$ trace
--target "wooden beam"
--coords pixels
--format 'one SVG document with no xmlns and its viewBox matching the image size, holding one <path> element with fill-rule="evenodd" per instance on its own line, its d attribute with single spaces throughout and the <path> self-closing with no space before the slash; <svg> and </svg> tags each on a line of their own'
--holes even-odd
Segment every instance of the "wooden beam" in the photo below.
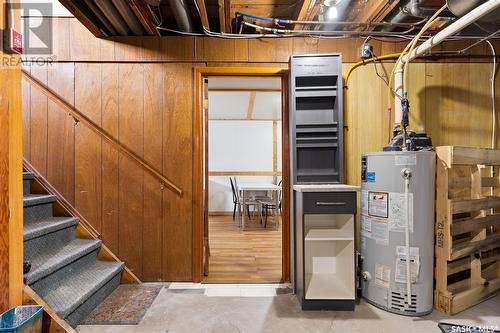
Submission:
<svg viewBox="0 0 500 333">
<path fill-rule="evenodd" d="M 232 32 L 232 28 L 231 5 L 231 0 L 226 0 L 224 1 L 225 7 L 225 13 L 226 17 L 225 20 L 226 28 L 226 32 L 230 33 Z M 236 31 L 235 33 L 237 33 Z"/>
<path fill-rule="evenodd" d="M 252 118 L 255 105 L 256 96 L 256 92 L 254 91 L 253 90 L 250 94 L 248 106 L 246 119 L 249 120 L 253 119 Z"/>
<path fill-rule="evenodd" d="M 228 32 L 226 24 L 225 2 L 225 1 L 226 0 L 218 0 L 218 11 L 219 21 L 220 31 L 225 33 Z"/>
<path fill-rule="evenodd" d="M 157 25 L 149 7 L 143 1 L 135 0 L 129 0 L 129 4 L 143 26 L 149 35 L 155 35 L 159 36 L 161 35 L 157 28 Z"/>
<path fill-rule="evenodd" d="M 311 13 L 316 1 L 314 0 L 301 0 L 297 5 L 295 13 L 295 20 L 306 20 L 309 14 Z M 302 29 L 303 25 L 298 24 L 294 24 L 294 29 Z"/>
<path fill-rule="evenodd" d="M 0 68 L 0 110 L 0 132 L 2 136 L 0 143 L 0 313 L 12 306 L 20 305 L 22 301 L 23 277 L 23 210 L 22 161 L 22 137 L 23 127 L 21 95 L 21 77 L 20 56 L 16 54 L 7 54 L 0 48 L 0 54 L 5 62 Z M 0 7 L 0 29 L 6 29 L 6 11 L 5 0 Z M 12 28 L 21 31 L 20 22 L 20 10 L 14 10 L 9 14 L 14 15 L 14 24 Z"/>
<path fill-rule="evenodd" d="M 205 0 L 194 0 L 197 1 L 198 7 L 200 12 L 200 16 L 202 24 L 205 30 L 210 31 L 209 21 L 208 18 L 205 2 Z"/>
<path fill-rule="evenodd" d="M 105 37 L 104 33 L 101 30 L 93 21 L 89 19 L 87 15 L 83 12 L 79 6 L 78 6 L 76 1 L 68 0 L 59 0 L 59 2 L 71 12 L 93 35 L 97 37 Z"/>
<path fill-rule="evenodd" d="M 355 2 L 349 7 L 347 11 L 350 15 L 346 19 L 351 21 L 366 22 L 379 22 L 383 20 L 400 2 L 399 0 L 378 0 L 376 1 L 370 1 L 361 3 L 359 2 Z"/>
</svg>

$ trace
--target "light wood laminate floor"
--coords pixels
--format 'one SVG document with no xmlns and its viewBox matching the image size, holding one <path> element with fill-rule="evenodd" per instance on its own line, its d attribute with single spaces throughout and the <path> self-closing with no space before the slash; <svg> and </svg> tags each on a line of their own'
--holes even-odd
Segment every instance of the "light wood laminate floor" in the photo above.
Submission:
<svg viewBox="0 0 500 333">
<path fill-rule="evenodd" d="M 232 216 L 209 216 L 209 242 L 210 246 L 209 275 L 205 278 L 204 283 L 267 283 L 280 282 L 282 277 L 282 235 L 281 220 L 279 230 L 275 229 L 271 216 L 269 219 L 267 229 L 260 225 L 257 213 L 254 218 L 247 223 L 244 231 L 237 227 L 237 223 L 232 221 Z"/>
</svg>

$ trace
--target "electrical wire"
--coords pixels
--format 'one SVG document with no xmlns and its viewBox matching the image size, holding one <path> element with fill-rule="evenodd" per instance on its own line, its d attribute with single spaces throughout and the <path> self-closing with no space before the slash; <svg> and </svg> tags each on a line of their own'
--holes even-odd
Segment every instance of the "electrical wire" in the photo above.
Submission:
<svg viewBox="0 0 500 333">
<path fill-rule="evenodd" d="M 388 91 L 389 93 L 388 100 L 390 104 L 393 95 L 402 101 L 403 97 L 407 97 L 407 91 L 404 84 L 404 77 L 403 79 L 402 96 L 397 93 L 396 88 L 392 86 L 396 68 L 398 68 L 401 61 L 404 56 L 408 50 L 412 50 L 412 48 L 430 26 L 435 23 L 438 18 L 439 14 L 448 6 L 445 5 L 437 11 L 428 21 L 417 35 L 413 38 L 412 42 L 407 45 L 396 62 L 391 72 L 389 79 Z M 390 105 L 388 108 L 391 113 L 392 107 Z M 408 61 L 405 65 L 407 66 Z"/>
<path fill-rule="evenodd" d="M 497 135 L 497 120 L 495 94 L 495 83 L 497 68 L 497 64 L 495 47 L 493 45 L 488 39 L 486 42 L 489 46 L 491 50 L 493 59 L 493 64 L 491 80 L 492 110 L 492 124 L 491 147 L 492 149 L 496 149 Z"/>
<path fill-rule="evenodd" d="M 419 37 L 430 27 L 439 19 L 439 15 L 447 8 L 447 4 L 446 4 L 438 10 L 429 20 L 424 26 L 420 32 L 417 36 L 410 44 L 411 45 L 409 49 L 408 54 L 412 54 L 413 51 L 417 43 Z M 407 95 L 408 88 L 407 90 L 408 84 L 408 69 L 410 61 L 411 60 L 409 60 L 405 62 L 403 75 L 403 95 L 405 98 L 408 94 Z M 401 62 L 404 56 L 404 51 L 401 57 L 400 56 Z"/>
</svg>

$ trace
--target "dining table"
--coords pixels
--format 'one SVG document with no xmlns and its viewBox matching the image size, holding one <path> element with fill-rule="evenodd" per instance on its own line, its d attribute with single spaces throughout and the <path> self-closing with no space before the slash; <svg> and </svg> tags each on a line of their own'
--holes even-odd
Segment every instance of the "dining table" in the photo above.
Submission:
<svg viewBox="0 0 500 333">
<path fill-rule="evenodd" d="M 281 189 L 281 186 L 273 184 L 265 183 L 261 184 L 257 183 L 250 183 L 246 184 L 242 184 L 238 186 L 240 192 L 241 204 L 239 210 L 241 220 L 241 224 L 242 230 L 245 230 L 245 226 L 246 214 L 245 215 L 247 203 L 251 197 L 249 195 L 253 192 L 272 192 L 272 196 L 275 206 L 278 207 L 279 202 L 278 193 Z M 276 228 L 278 228 L 278 224 L 277 220 L 278 216 L 278 209 L 274 209 L 274 216 Z"/>
</svg>

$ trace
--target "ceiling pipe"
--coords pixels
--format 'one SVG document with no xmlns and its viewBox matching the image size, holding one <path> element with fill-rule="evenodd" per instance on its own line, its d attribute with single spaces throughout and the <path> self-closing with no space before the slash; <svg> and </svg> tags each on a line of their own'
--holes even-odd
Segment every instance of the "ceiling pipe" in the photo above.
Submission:
<svg viewBox="0 0 500 333">
<path fill-rule="evenodd" d="M 137 18 L 137 17 L 132 11 L 129 5 L 123 0 L 112 0 L 112 2 L 123 18 L 128 26 L 132 31 L 134 35 L 140 36 L 144 34 L 144 31 L 141 24 Z"/>
<path fill-rule="evenodd" d="M 175 20 L 180 30 L 184 32 L 193 32 L 193 26 L 188 6 L 185 0 L 167 0 L 174 15 Z"/>
<path fill-rule="evenodd" d="M 414 17 L 429 17 L 433 15 L 438 9 L 439 8 L 435 8 L 423 7 L 422 4 L 422 0 L 409 0 L 406 5 L 401 7 L 401 12 Z M 447 10 L 445 10 L 439 15 L 441 16 L 448 17 L 452 16 L 451 12 Z"/>
<path fill-rule="evenodd" d="M 398 8 L 392 11 L 384 20 L 391 23 L 396 23 L 400 24 L 409 18 L 427 18 L 433 15 L 439 8 L 435 8 L 423 7 L 421 5 L 422 0 L 404 0 Z M 446 10 L 439 15 L 442 17 L 453 17 L 452 13 Z M 381 31 L 394 31 L 394 27 L 396 27 L 396 24 L 392 27 L 386 27 L 379 30 Z"/>
<path fill-rule="evenodd" d="M 410 61 L 425 53 L 435 46 L 440 44 L 449 37 L 456 34 L 462 30 L 500 7 L 500 0 L 490 0 L 485 3 L 473 9 L 459 19 L 428 39 L 416 48 L 410 53 L 402 57 L 401 61 L 397 63 L 394 75 L 395 97 L 394 103 L 395 117 L 395 126 L 399 126 L 401 122 L 403 113 L 400 96 L 403 96 L 405 88 L 403 84 L 403 71 L 405 63 Z"/>
<path fill-rule="evenodd" d="M 110 0 L 94 0 L 94 2 L 99 8 L 110 22 L 113 26 L 119 35 L 124 36 L 128 36 L 130 31 L 126 23 L 120 14 Z"/>
<path fill-rule="evenodd" d="M 86 4 L 102 23 L 107 30 L 110 35 L 117 35 L 117 31 L 115 30 L 113 26 L 105 16 L 101 10 L 97 7 L 93 0 L 84 0 Z"/>
</svg>

